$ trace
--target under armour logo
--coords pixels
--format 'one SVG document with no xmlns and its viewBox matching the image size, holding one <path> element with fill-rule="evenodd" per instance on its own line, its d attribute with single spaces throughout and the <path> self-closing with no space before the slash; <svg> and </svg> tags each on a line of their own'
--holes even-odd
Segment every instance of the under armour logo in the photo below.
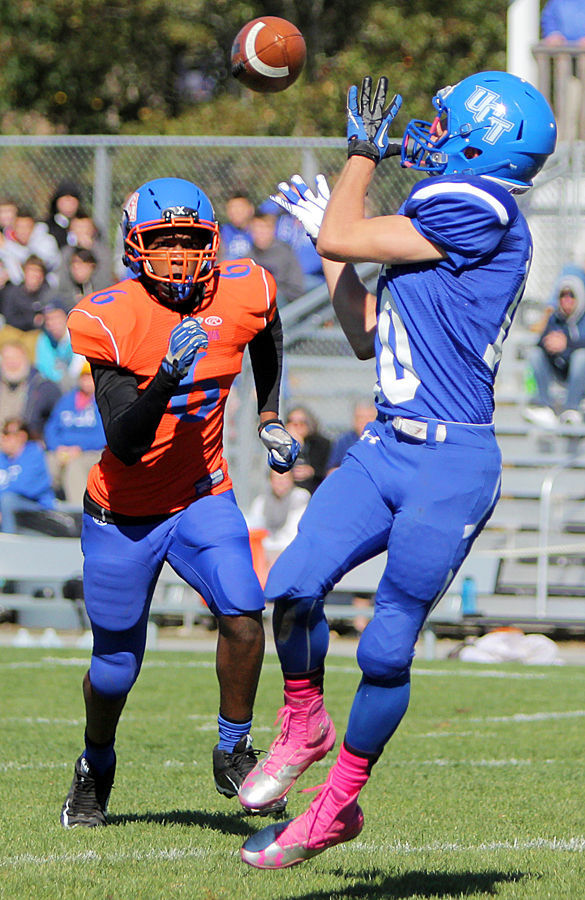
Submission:
<svg viewBox="0 0 585 900">
<path fill-rule="evenodd" d="M 482 137 L 483 141 L 493 145 L 504 133 L 508 132 L 514 127 L 514 123 L 505 118 L 506 107 L 502 100 L 500 95 L 484 87 L 477 86 L 465 102 L 466 109 L 472 113 L 473 119 L 477 124 L 488 120 L 490 125 Z"/>
<path fill-rule="evenodd" d="M 377 435 L 367 429 L 365 429 L 360 439 L 361 440 L 367 440 L 370 444 L 374 444 L 382 439 Z"/>
</svg>

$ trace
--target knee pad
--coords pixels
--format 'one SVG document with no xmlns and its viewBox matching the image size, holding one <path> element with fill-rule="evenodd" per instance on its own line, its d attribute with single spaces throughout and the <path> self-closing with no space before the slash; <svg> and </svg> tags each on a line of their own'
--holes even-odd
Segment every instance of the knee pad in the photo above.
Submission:
<svg viewBox="0 0 585 900">
<path fill-rule="evenodd" d="M 92 656 L 90 667 L 90 681 L 95 690 L 109 699 L 113 699 L 127 695 L 138 677 L 140 667 L 137 659 L 133 653 L 126 651 L 121 651 L 115 653 Z"/>
<path fill-rule="evenodd" d="M 420 626 L 406 613 L 401 610 L 394 610 L 375 615 L 362 634 L 357 651 L 357 663 L 366 677 L 376 682 L 394 681 L 410 669 L 414 653 L 414 647 Z"/>
</svg>

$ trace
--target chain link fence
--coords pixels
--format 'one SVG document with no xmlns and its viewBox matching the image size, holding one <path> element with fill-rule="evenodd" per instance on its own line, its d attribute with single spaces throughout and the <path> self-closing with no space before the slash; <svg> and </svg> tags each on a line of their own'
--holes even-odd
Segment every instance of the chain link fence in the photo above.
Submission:
<svg viewBox="0 0 585 900">
<path fill-rule="evenodd" d="M 346 140 L 333 138 L 97 137 L 56 136 L 48 138 L 0 136 L 0 198 L 9 197 L 33 209 L 41 220 L 46 217 L 55 188 L 64 177 L 75 180 L 80 186 L 83 206 L 90 211 L 114 254 L 120 250 L 117 241 L 121 208 L 127 195 L 144 181 L 171 174 L 194 181 L 210 196 L 220 222 L 224 220 L 226 201 L 235 190 L 244 188 L 257 205 L 273 193 L 279 181 L 298 171 L 310 185 L 318 171 L 333 180 L 342 167 L 346 156 Z M 336 322 L 325 289 L 318 288 L 283 311 L 287 357 L 283 393 L 283 408 L 302 402 L 315 411 L 325 433 L 332 438 L 349 426 L 354 401 L 370 396 L 375 377 L 374 361 L 356 361 Z M 526 301 L 539 308 L 547 303 L 560 268 L 568 261 L 585 262 L 585 234 L 583 230 L 585 143 L 563 145 L 538 177 L 535 188 L 519 201 L 530 223 L 535 245 L 534 260 L 526 292 Z M 245 508 L 260 489 L 265 473 L 262 449 L 256 437 L 255 397 L 250 369 L 247 361 L 228 406 L 226 450 L 240 503 Z M 395 213 L 418 176 L 392 162 L 377 169 L 367 199 L 368 214 Z M 365 268 L 363 275 L 375 284 L 375 267 Z"/>
<path fill-rule="evenodd" d="M 279 182 L 299 171 L 309 183 L 319 171 L 330 177 L 339 172 L 345 158 L 346 141 L 337 139 L 162 137 L 54 137 L 50 138 L 0 137 L 1 195 L 9 196 L 34 209 L 40 218 L 46 217 L 53 192 L 64 177 L 75 180 L 81 188 L 83 203 L 92 213 L 102 231 L 113 242 L 120 217 L 121 208 L 127 195 L 146 180 L 171 175 L 195 181 L 211 198 L 220 221 L 224 218 L 226 201 L 235 189 L 245 189 L 257 205 L 266 199 Z M 413 175 L 396 167 L 382 168 L 376 174 L 370 196 L 371 212 L 395 211 L 413 181 Z"/>
</svg>

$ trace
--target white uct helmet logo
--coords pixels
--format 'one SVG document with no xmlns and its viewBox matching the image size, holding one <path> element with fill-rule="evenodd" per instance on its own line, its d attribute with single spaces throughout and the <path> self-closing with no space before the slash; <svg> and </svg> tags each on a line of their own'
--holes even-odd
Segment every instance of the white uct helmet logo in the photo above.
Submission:
<svg viewBox="0 0 585 900">
<path fill-rule="evenodd" d="M 137 207 L 139 198 L 139 194 L 136 190 L 129 199 L 126 205 L 126 213 L 130 222 L 135 222 L 137 217 Z"/>
<path fill-rule="evenodd" d="M 508 132 L 513 128 L 514 124 L 505 118 L 506 107 L 502 102 L 500 95 L 484 87 L 477 86 L 465 102 L 466 109 L 472 113 L 474 120 L 477 124 L 489 119 L 490 126 L 482 137 L 484 142 L 494 145 L 502 135 Z"/>
</svg>

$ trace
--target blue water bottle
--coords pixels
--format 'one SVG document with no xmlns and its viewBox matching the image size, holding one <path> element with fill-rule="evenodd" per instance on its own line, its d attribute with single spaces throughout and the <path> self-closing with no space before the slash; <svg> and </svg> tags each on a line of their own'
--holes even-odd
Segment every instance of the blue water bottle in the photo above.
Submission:
<svg viewBox="0 0 585 900">
<path fill-rule="evenodd" d="M 470 576 L 466 576 L 463 580 L 461 592 L 461 611 L 463 615 L 475 615 L 477 612 L 477 590 L 474 578 Z"/>
</svg>

